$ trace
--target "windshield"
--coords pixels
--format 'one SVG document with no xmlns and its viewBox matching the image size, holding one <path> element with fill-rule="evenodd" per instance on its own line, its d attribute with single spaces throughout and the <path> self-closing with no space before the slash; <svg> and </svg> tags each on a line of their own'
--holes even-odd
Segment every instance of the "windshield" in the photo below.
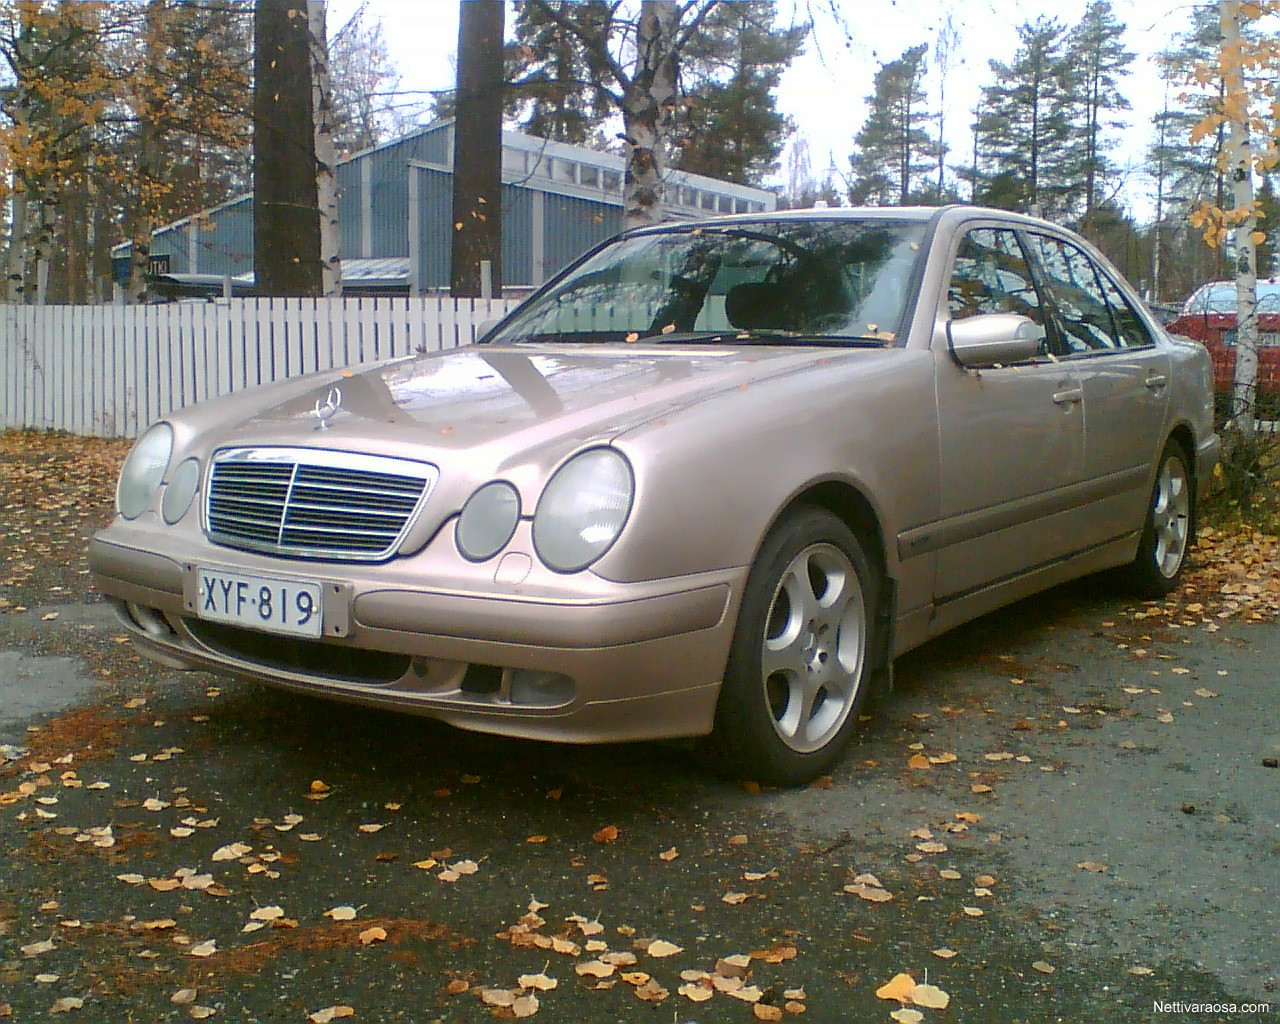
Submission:
<svg viewBox="0 0 1280 1024">
<path fill-rule="evenodd" d="M 600 250 L 531 302 L 485 340 L 490 343 L 676 341 L 733 344 L 758 339 L 774 343 L 896 343 L 906 313 L 926 224 L 918 221 L 820 219 L 690 226 L 624 237 Z"/>
</svg>

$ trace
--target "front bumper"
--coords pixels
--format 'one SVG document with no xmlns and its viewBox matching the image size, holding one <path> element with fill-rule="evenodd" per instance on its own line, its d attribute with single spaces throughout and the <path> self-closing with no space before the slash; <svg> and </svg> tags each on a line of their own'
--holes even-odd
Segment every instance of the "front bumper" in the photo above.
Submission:
<svg viewBox="0 0 1280 1024">
<path fill-rule="evenodd" d="M 112 602 L 140 648 L 169 665 L 231 674 L 284 688 L 434 717 L 462 728 L 511 736 L 580 743 L 696 736 L 711 732 L 745 568 L 642 583 L 616 584 L 587 572 L 564 577 L 512 570 L 512 563 L 472 565 L 459 559 L 449 544 L 434 543 L 415 556 L 376 565 L 290 561 L 210 545 L 201 534 L 161 529 L 143 520 L 118 521 L 92 538 L 88 557 L 95 584 Z M 196 567 L 213 565 L 232 573 L 320 581 L 325 588 L 324 638 L 302 639 L 201 619 L 194 584 Z"/>
</svg>

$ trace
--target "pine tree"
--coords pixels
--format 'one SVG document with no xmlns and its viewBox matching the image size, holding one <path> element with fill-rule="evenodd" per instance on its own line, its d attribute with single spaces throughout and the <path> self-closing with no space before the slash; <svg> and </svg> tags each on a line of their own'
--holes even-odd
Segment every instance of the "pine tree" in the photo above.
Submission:
<svg viewBox="0 0 1280 1024">
<path fill-rule="evenodd" d="M 1280 235 L 1280 199 L 1277 195 L 1271 176 L 1264 175 L 1255 198 L 1259 230 L 1264 236 L 1262 241 L 1256 245 L 1256 265 L 1259 278 L 1274 278 L 1280 271 L 1280 266 L 1277 266 L 1277 239 Z"/>
<path fill-rule="evenodd" d="M 258 0 L 255 6 L 254 121 L 254 269 L 258 294 L 289 296 L 319 296 L 322 292 L 320 221 L 317 192 L 310 43 L 306 11 L 293 0 Z"/>
<path fill-rule="evenodd" d="M 587 0 L 553 9 L 545 3 L 518 3 L 514 39 L 506 48 L 507 83 L 506 117 L 517 120 L 521 130 L 538 137 L 579 145 L 590 142 L 616 107 L 614 97 L 605 86 L 610 74 L 608 63 L 601 63 L 599 51 L 583 44 L 583 39 L 606 39 L 615 29 L 610 5 L 602 0 Z M 574 31 L 566 31 L 565 22 L 572 22 Z"/>
<path fill-rule="evenodd" d="M 1016 195 L 1027 208 L 1039 208 L 1046 216 L 1059 217 L 1069 212 L 1071 195 L 1078 187 L 1069 174 L 1067 146 L 1071 131 L 1065 84 L 1067 69 L 1064 51 L 1066 28 L 1058 20 L 1042 16 L 1017 28 L 1021 43 L 1012 63 L 989 62 L 997 82 L 983 88 L 976 129 L 978 157 L 976 169 L 978 201 L 998 205 Z"/>
<path fill-rule="evenodd" d="M 776 4 L 771 0 L 747 0 L 720 4 L 705 20 L 702 31 L 692 38 L 682 61 L 684 96 L 673 130 L 673 164 L 691 172 L 757 186 L 778 169 L 778 157 L 794 127 L 791 120 L 777 110 L 775 93 L 784 71 L 801 51 L 810 28 L 807 24 L 782 28 L 775 26 Z"/>
<path fill-rule="evenodd" d="M 502 145 L 504 0 L 466 0 L 460 10 L 457 85 L 457 120 L 454 133 L 454 167 L 452 197 L 451 294 L 456 297 L 484 295 L 482 264 L 489 263 L 492 294 L 502 295 L 501 177 Z"/>
<path fill-rule="evenodd" d="M 1155 119 L 1155 136 L 1146 161 L 1156 189 L 1156 239 L 1153 249 L 1152 280 L 1158 297 L 1182 298 L 1207 279 L 1221 279 L 1227 274 L 1221 249 L 1205 247 L 1187 221 L 1189 212 L 1205 200 L 1220 208 L 1228 205 L 1228 190 L 1219 157 L 1225 146 L 1225 122 L 1194 142 L 1190 139 L 1196 126 L 1209 115 L 1220 98 L 1221 80 L 1206 89 L 1194 88 L 1197 70 L 1216 58 L 1222 31 L 1215 5 L 1191 7 L 1187 28 L 1173 37 L 1173 44 L 1156 58 L 1165 84 L 1165 104 Z"/>
<path fill-rule="evenodd" d="M 871 112 L 855 139 L 856 151 L 850 159 L 853 175 L 849 199 L 855 204 L 897 205 L 905 203 L 926 190 L 938 160 L 937 142 L 926 126 L 936 117 L 925 109 L 926 46 L 921 44 L 904 51 L 900 57 L 883 65 L 875 76 L 874 93 L 866 98 Z"/>
<path fill-rule="evenodd" d="M 1206 90 L 1192 89 L 1198 69 L 1216 58 L 1221 38 L 1218 10 L 1214 4 L 1191 7 L 1188 29 L 1174 36 L 1173 45 L 1159 54 L 1157 58 L 1162 77 L 1169 87 L 1168 102 L 1160 117 L 1166 149 L 1163 153 L 1163 170 L 1166 194 L 1172 202 L 1189 203 L 1202 198 L 1211 199 L 1219 205 L 1225 203 L 1225 181 L 1218 160 L 1224 141 L 1222 125 L 1196 142 L 1189 141 L 1195 126 L 1211 113 L 1220 99 L 1221 82 Z"/>
<path fill-rule="evenodd" d="M 1116 21 L 1109 0 L 1092 0 L 1079 23 L 1071 29 L 1066 41 L 1066 72 L 1065 79 L 1067 114 L 1073 126 L 1067 160 L 1081 181 L 1080 200 L 1083 206 L 1079 227 L 1088 236 L 1092 214 L 1105 198 L 1100 193 L 1100 181 L 1113 170 L 1106 154 L 1115 147 L 1110 134 L 1123 125 L 1112 116 L 1116 112 L 1130 109 L 1130 103 L 1120 91 L 1121 78 L 1128 75 L 1134 54 L 1123 45 L 1124 26 Z"/>
</svg>

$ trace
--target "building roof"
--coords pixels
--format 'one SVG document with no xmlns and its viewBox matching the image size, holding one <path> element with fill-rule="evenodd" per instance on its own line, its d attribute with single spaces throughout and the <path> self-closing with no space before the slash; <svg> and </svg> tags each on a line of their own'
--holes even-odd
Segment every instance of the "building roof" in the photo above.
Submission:
<svg viewBox="0 0 1280 1024">
<path fill-rule="evenodd" d="M 576 198 L 589 199 L 621 207 L 624 201 L 625 159 L 618 155 L 503 130 L 503 183 Z M 672 169 L 666 173 L 667 195 L 665 204 L 673 216 L 683 218 L 771 210 L 777 205 L 773 193 L 764 190 Z M 337 161 L 340 167 L 407 145 L 416 139 L 441 133 L 452 133 L 455 121 L 451 117 L 433 122 L 371 148 L 350 154 Z M 178 231 L 253 199 L 252 193 L 244 193 L 201 212 L 166 224 L 155 231 L 155 235 Z M 407 158 L 405 164 L 452 172 L 452 144 L 441 147 L 442 161 Z M 125 257 L 132 247 L 126 240 L 111 249 L 113 258 Z"/>
</svg>

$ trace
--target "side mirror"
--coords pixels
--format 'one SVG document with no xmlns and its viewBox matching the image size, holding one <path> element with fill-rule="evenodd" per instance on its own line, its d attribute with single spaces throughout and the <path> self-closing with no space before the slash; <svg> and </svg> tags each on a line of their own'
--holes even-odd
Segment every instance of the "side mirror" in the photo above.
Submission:
<svg viewBox="0 0 1280 1024">
<path fill-rule="evenodd" d="M 1034 323 L 1030 318 L 1015 313 L 994 313 L 947 321 L 944 327 L 946 343 L 951 354 L 962 367 L 973 368 L 1020 363 L 1033 359 L 1041 352 L 1046 333 L 1043 327 Z"/>
</svg>

